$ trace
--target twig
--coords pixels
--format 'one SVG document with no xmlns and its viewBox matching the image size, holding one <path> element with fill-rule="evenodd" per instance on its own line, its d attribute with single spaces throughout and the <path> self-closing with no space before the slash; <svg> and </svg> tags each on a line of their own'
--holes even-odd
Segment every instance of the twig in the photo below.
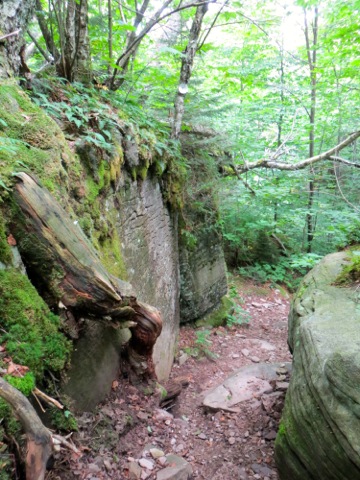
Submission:
<svg viewBox="0 0 360 480">
<path fill-rule="evenodd" d="M 52 404 L 58 408 L 62 410 L 64 409 L 64 406 L 59 402 L 55 399 L 49 396 L 43 392 L 41 391 L 36 387 L 35 387 L 32 393 L 37 395 L 48 403 Z"/>
<path fill-rule="evenodd" d="M 32 393 L 32 394 L 37 402 L 42 412 L 45 413 L 45 410 L 42 405 L 38 397 L 34 392 L 33 390 Z"/>
<path fill-rule="evenodd" d="M 8 34 L 4 35 L 0 37 L 0 41 L 2 41 L 9 37 L 18 35 L 21 31 L 21 29 L 19 29 L 15 31 Z"/>
<path fill-rule="evenodd" d="M 52 440 L 55 448 L 56 445 L 63 445 L 74 452 L 74 453 L 79 454 L 81 453 L 76 447 L 73 443 L 70 442 L 65 438 L 64 437 L 57 434 L 52 434 Z"/>
</svg>

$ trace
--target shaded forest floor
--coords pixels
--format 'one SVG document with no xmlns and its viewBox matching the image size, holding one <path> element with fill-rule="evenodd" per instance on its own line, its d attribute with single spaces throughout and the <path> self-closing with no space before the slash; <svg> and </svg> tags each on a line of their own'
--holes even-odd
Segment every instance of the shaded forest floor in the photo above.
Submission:
<svg viewBox="0 0 360 480">
<path fill-rule="evenodd" d="M 287 346 L 287 319 L 289 307 L 288 296 L 275 289 L 264 286 L 260 287 L 236 278 L 235 283 L 242 306 L 250 317 L 248 323 L 226 327 L 219 327 L 208 332 L 197 333 L 190 327 L 180 328 L 179 353 L 171 375 L 172 379 L 187 377 L 189 386 L 183 389 L 174 406 L 168 412 L 159 408 L 159 395 L 154 395 L 150 388 L 132 386 L 125 380 L 114 382 L 111 397 L 93 414 L 84 414 L 79 420 L 80 430 L 75 440 L 82 445 L 83 455 L 79 458 L 59 455 L 47 480 L 82 479 L 100 480 L 109 479 L 156 479 L 159 471 L 165 467 L 164 458 L 153 459 L 148 451 L 150 447 L 158 449 L 158 454 L 174 454 L 184 459 L 192 465 L 194 479 L 201 480 L 259 479 L 274 480 L 278 478 L 274 460 L 274 443 L 283 404 L 284 395 L 276 396 L 276 401 L 269 402 L 263 397 L 255 395 L 252 399 L 237 405 L 238 412 L 208 411 L 202 406 L 204 392 L 215 387 L 240 368 L 250 364 L 284 362 L 292 361 Z"/>
</svg>

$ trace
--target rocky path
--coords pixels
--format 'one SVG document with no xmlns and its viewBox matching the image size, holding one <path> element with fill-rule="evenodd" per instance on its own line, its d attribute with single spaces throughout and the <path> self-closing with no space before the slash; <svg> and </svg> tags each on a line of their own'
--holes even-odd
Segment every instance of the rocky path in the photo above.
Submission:
<svg viewBox="0 0 360 480">
<path fill-rule="evenodd" d="M 266 287 L 260 287 L 236 280 L 242 306 L 250 316 L 249 322 L 198 333 L 188 326 L 181 329 L 177 359 L 172 372 L 172 379 L 186 378 L 189 384 L 182 392 L 170 410 L 158 409 L 158 397 L 146 389 L 141 391 L 125 382 L 115 383 L 112 398 L 94 415 L 83 415 L 80 421 L 81 429 L 77 439 L 84 445 L 89 441 L 92 453 L 86 454 L 86 446 L 83 457 L 65 462 L 59 458 L 56 470 L 49 474 L 49 479 L 89 479 L 93 480 L 114 479 L 184 480 L 191 478 L 198 480 L 248 480 L 253 479 L 274 480 L 278 478 L 274 461 L 274 442 L 287 383 L 287 362 L 291 361 L 287 346 L 287 320 L 289 300 L 277 290 Z M 204 397 L 218 385 L 221 391 L 210 396 L 211 408 L 203 406 Z M 224 381 L 240 369 L 245 373 L 232 384 Z M 260 368 L 262 375 L 256 375 Z"/>
</svg>

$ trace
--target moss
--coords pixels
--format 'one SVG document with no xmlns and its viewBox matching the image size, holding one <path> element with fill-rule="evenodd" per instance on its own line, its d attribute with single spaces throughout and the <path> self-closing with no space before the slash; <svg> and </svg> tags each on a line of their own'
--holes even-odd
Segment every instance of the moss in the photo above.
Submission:
<svg viewBox="0 0 360 480">
<path fill-rule="evenodd" d="M 41 180 L 46 178 L 59 188 L 64 182 L 66 174 L 61 164 L 62 154 L 71 156 L 70 150 L 60 129 L 55 122 L 42 111 L 28 96 L 14 84 L 2 82 L 0 90 L 0 118 L 5 122 L 6 126 L 0 126 L 0 159 L 2 170 L 1 178 L 7 185 L 11 185 L 13 181 L 11 174 L 15 171 L 22 171 L 27 168 L 34 172 Z"/>
<path fill-rule="evenodd" d="M 5 228 L 4 221 L 0 212 L 0 262 L 6 265 L 10 265 L 12 261 L 12 256 L 11 249 L 7 241 L 7 237 L 5 232 Z"/>
<path fill-rule="evenodd" d="M 4 378 L 8 383 L 17 389 L 21 392 L 26 396 L 29 396 L 34 388 L 35 388 L 35 378 L 33 374 L 34 373 L 28 372 L 22 377 L 17 377 L 10 375 L 5 375 Z"/>
<path fill-rule="evenodd" d="M 349 252 L 349 259 L 350 263 L 346 264 L 343 268 L 341 272 L 334 281 L 335 285 L 342 285 L 347 286 L 351 285 L 360 281 L 360 250 L 353 250 Z M 359 249 L 359 246 L 356 247 Z"/>
<path fill-rule="evenodd" d="M 223 325 L 226 320 L 228 314 L 233 307 L 233 303 L 231 299 L 224 295 L 221 300 L 220 306 L 212 312 L 195 322 L 196 327 L 208 326 L 215 327 Z"/>
<path fill-rule="evenodd" d="M 101 252 L 101 260 L 104 265 L 109 272 L 113 275 L 123 280 L 127 280 L 127 273 L 121 250 L 120 240 L 116 230 L 111 238 L 106 238 L 102 243 L 100 248 Z"/>
<path fill-rule="evenodd" d="M 0 337 L 0 342 L 6 342 L 7 353 L 13 358 L 15 363 L 28 366 L 38 380 L 42 379 L 45 369 L 56 371 L 62 370 L 68 361 L 71 350 L 71 343 L 58 331 L 60 323 L 58 317 L 50 312 L 48 308 L 26 276 L 12 269 L 4 271 L 0 271 L 0 312 L 2 330 Z"/>
</svg>

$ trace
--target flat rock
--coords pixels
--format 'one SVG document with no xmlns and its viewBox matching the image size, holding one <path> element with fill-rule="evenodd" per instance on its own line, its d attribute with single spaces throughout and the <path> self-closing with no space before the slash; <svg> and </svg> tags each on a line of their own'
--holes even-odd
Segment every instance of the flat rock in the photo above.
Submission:
<svg viewBox="0 0 360 480">
<path fill-rule="evenodd" d="M 190 480 L 192 477 L 192 473 L 193 473 L 191 465 L 187 461 L 181 457 L 174 455 L 167 455 L 166 457 L 168 466 L 157 473 L 156 480 Z"/>
<path fill-rule="evenodd" d="M 216 410 L 237 411 L 233 408 L 238 404 L 245 401 L 254 399 L 254 397 L 260 396 L 267 392 L 273 391 L 270 381 L 277 381 L 277 376 L 276 369 L 280 367 L 279 363 L 273 364 L 264 364 L 260 363 L 256 365 L 250 365 L 242 368 L 223 382 L 222 384 L 207 392 L 204 392 L 203 406 Z"/>
<path fill-rule="evenodd" d="M 141 468 L 137 462 L 133 461 L 134 462 L 130 462 L 128 466 L 129 474 L 129 479 L 132 480 L 137 480 L 141 478 L 142 469 Z"/>
<path fill-rule="evenodd" d="M 154 462 L 151 460 L 145 458 L 141 458 L 139 461 L 139 464 L 140 466 L 149 470 L 153 470 L 154 466 Z"/>
<path fill-rule="evenodd" d="M 272 351 L 276 350 L 276 347 L 268 342 L 264 340 L 260 339 L 249 339 L 249 342 L 253 345 L 258 347 L 263 350 L 268 351 Z"/>
<path fill-rule="evenodd" d="M 256 356 L 250 356 L 249 359 L 254 363 L 258 363 L 260 362 L 260 358 Z"/>
</svg>

